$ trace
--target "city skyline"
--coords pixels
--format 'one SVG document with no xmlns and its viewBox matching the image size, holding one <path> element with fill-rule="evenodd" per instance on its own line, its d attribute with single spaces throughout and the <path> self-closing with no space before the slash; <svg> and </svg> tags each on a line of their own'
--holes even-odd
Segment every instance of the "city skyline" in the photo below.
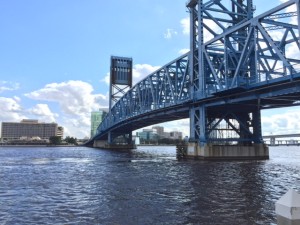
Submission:
<svg viewBox="0 0 300 225">
<path fill-rule="evenodd" d="M 2 31 L 0 58 L 0 103 L 1 107 L 0 122 L 13 122 L 25 119 L 37 119 L 44 122 L 56 122 L 65 128 L 65 135 L 80 138 L 88 137 L 91 129 L 90 113 L 104 107 L 108 107 L 109 74 L 110 59 L 111 55 L 133 57 L 133 79 L 135 83 L 170 61 L 180 56 L 189 49 L 189 15 L 185 6 L 187 0 L 173 1 L 145 0 L 135 1 L 133 5 L 131 0 L 102 2 L 95 0 L 85 2 L 69 0 L 46 0 L 42 2 L 35 0 L 17 1 L 1 1 L 0 6 L 0 27 Z M 262 116 L 262 122 L 263 132 L 267 134 L 279 132 L 293 133 L 300 130 L 300 109 L 292 108 L 263 111 Z M 162 125 L 168 130 L 181 130 L 184 136 L 189 135 L 188 119 Z M 262 1 L 254 0 L 257 15 L 283 2 L 282 0 L 271 0 L 267 6 Z"/>
</svg>

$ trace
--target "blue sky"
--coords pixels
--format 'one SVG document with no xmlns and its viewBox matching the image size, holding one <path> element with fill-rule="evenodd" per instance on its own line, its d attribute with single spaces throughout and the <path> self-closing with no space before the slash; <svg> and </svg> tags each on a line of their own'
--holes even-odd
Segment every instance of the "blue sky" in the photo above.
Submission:
<svg viewBox="0 0 300 225">
<path fill-rule="evenodd" d="M 108 86 L 107 81 L 111 55 L 132 57 L 134 62 L 134 80 L 137 81 L 156 69 L 181 55 L 189 46 L 189 34 L 186 25 L 188 14 L 185 5 L 187 0 L 120 0 L 112 1 L 90 0 L 0 0 L 0 122 L 19 121 L 25 118 L 36 119 L 46 122 L 55 122 L 65 127 L 65 135 L 74 136 L 78 138 L 89 136 L 90 130 L 90 112 L 102 107 L 108 106 Z M 267 1 L 253 0 L 256 7 L 256 13 L 260 13 L 281 3 L 279 0 L 271 0 Z M 280 126 L 289 123 L 290 112 L 298 115 L 298 110 L 284 109 L 279 111 L 265 112 L 266 117 L 288 115 Z M 188 122 L 184 120 L 166 125 L 169 129 L 180 128 L 188 135 Z M 273 121 L 265 120 L 265 131 L 270 133 L 274 127 Z"/>
</svg>

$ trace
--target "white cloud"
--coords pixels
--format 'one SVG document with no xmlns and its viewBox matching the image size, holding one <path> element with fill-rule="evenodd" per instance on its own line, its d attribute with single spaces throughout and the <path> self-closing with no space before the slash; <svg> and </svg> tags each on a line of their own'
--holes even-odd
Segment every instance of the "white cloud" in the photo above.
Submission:
<svg viewBox="0 0 300 225">
<path fill-rule="evenodd" d="M 48 84 L 43 88 L 24 95 L 28 97 L 35 100 L 50 101 L 58 103 L 62 113 L 62 117 L 64 120 L 64 124 L 59 124 L 65 127 L 65 130 L 71 132 L 67 135 L 74 136 L 81 138 L 89 135 L 90 131 L 90 115 L 91 111 L 95 111 L 102 107 L 108 107 L 108 101 L 107 96 L 100 94 L 93 94 L 93 87 L 88 83 L 81 81 L 76 81 L 72 80 L 66 82 L 58 83 L 54 83 Z M 47 105 L 43 104 L 39 104 L 29 111 L 32 113 L 39 116 L 45 116 L 51 120 L 55 120 L 59 115 L 52 113 Z"/>
<path fill-rule="evenodd" d="M 29 113 L 33 115 L 39 119 L 40 121 L 47 122 L 56 122 L 56 117 L 57 119 L 58 115 L 59 114 L 51 112 L 48 105 L 46 104 L 37 104 L 36 106 L 30 109 L 29 108 Z"/>
<path fill-rule="evenodd" d="M 183 29 L 183 31 L 182 31 L 184 35 L 189 35 L 190 33 L 190 18 L 188 17 L 185 18 L 180 21 L 180 22 Z"/>
<path fill-rule="evenodd" d="M 160 68 L 160 66 L 154 66 L 147 64 L 137 64 L 133 66 L 133 85 L 140 81 L 149 75 L 153 72 Z M 110 75 L 108 72 L 104 79 L 101 80 L 101 82 L 105 82 L 108 86 L 110 82 Z"/>
<path fill-rule="evenodd" d="M 133 82 L 134 84 L 140 81 L 152 73 L 160 68 L 160 66 L 154 66 L 147 64 L 135 64 L 133 70 Z"/>
<path fill-rule="evenodd" d="M 105 77 L 101 80 L 99 81 L 101 82 L 105 82 L 108 86 L 110 82 L 110 73 L 108 72 Z"/>
<path fill-rule="evenodd" d="M 185 18 L 180 21 L 180 22 L 183 29 L 182 32 L 185 35 L 190 35 L 190 18 L 188 17 Z M 222 29 L 214 22 L 212 20 L 204 19 L 204 23 L 211 29 L 216 33 L 218 34 L 222 33 Z M 204 32 L 204 42 L 205 42 L 213 38 L 215 36 L 205 29 Z"/>
<path fill-rule="evenodd" d="M 292 4 L 292 5 L 286 8 L 285 11 L 289 13 L 292 12 L 297 12 L 297 6 L 296 4 Z M 298 24 L 297 16 L 295 16 L 291 18 L 290 23 L 296 25 Z M 289 0 L 279 0 L 280 3 L 284 3 L 288 1 Z"/>
<path fill-rule="evenodd" d="M 22 109 L 20 103 L 20 99 L 16 97 L 12 98 L 10 98 L 0 97 L 0 102 L 1 110 L 0 117 L 0 121 L 7 122 L 18 122 L 26 117 L 23 116 Z"/>
<path fill-rule="evenodd" d="M 222 33 L 222 29 L 212 20 L 204 19 L 203 21 L 211 30 L 217 34 L 221 34 Z M 204 29 L 204 42 L 208 41 L 214 37 L 214 35 L 208 31 L 209 30 Z"/>
<path fill-rule="evenodd" d="M 290 110 L 283 113 L 278 114 L 274 115 L 264 116 L 262 118 L 262 126 L 264 134 L 264 135 L 275 134 L 286 134 L 299 133 L 300 127 L 300 111 L 294 110 L 296 111 Z"/>
<path fill-rule="evenodd" d="M 5 81 L 0 81 L 0 93 L 6 91 L 11 91 L 19 89 L 20 84 L 18 83 L 11 82 Z"/>
<path fill-rule="evenodd" d="M 170 39 L 175 35 L 177 35 L 177 31 L 176 31 L 172 29 L 168 28 L 166 32 L 164 34 L 164 38 L 166 39 Z"/>
<path fill-rule="evenodd" d="M 63 117 L 63 121 L 60 125 L 64 127 L 64 136 L 72 136 L 77 138 L 81 138 L 90 137 L 90 133 L 91 125 L 90 116 L 85 116 L 87 117 L 81 117 L 82 120 L 80 120 L 76 117 Z"/>
<path fill-rule="evenodd" d="M 90 113 L 91 110 L 96 110 L 101 107 L 104 107 L 108 105 L 108 100 L 107 102 L 106 96 L 99 94 L 93 94 L 93 87 L 88 83 L 81 81 L 75 81 L 71 80 L 66 82 L 58 83 L 54 83 L 48 84 L 43 88 L 39 90 L 29 93 L 24 95 L 35 100 L 41 100 L 57 102 L 60 106 L 63 112 L 70 115 L 79 115 L 87 113 Z"/>
<path fill-rule="evenodd" d="M 184 54 L 190 51 L 190 49 L 181 49 L 180 51 L 179 49 L 179 54 L 183 55 Z"/>
</svg>

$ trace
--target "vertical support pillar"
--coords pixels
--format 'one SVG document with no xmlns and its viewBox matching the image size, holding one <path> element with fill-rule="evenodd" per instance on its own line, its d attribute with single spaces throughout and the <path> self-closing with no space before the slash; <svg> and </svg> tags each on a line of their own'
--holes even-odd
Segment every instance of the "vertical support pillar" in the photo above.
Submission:
<svg viewBox="0 0 300 225">
<path fill-rule="evenodd" d="M 132 145 L 133 144 L 132 137 L 132 133 L 133 132 L 129 133 L 127 143 L 128 145 Z"/>
<path fill-rule="evenodd" d="M 194 117 L 195 113 L 195 107 L 191 107 L 189 112 L 190 122 L 190 141 L 196 141 L 197 139 L 196 130 L 195 115 Z"/>
<path fill-rule="evenodd" d="M 190 140 L 198 142 L 201 145 L 203 145 L 207 143 L 206 128 L 206 110 L 205 105 L 199 105 L 201 106 L 193 107 L 190 110 L 190 128 L 191 136 Z"/>
<path fill-rule="evenodd" d="M 249 112 L 240 112 L 235 115 L 238 117 L 240 137 L 241 141 L 240 140 L 239 144 L 244 145 L 251 145 L 251 141 L 248 140 L 252 139 L 250 130 L 250 126 L 251 120 L 249 114 Z"/>
<path fill-rule="evenodd" d="M 237 86 L 233 86 L 230 75 L 243 78 L 241 84 L 237 83 L 245 87 L 244 77 L 254 76 L 257 72 L 255 67 L 256 63 L 255 59 L 246 62 L 240 61 L 241 55 L 250 50 L 253 58 L 255 53 L 252 46 L 249 42 L 255 41 L 255 34 L 252 29 L 244 27 L 240 28 L 233 33 L 223 36 L 216 31 L 212 31 L 203 20 L 209 20 L 224 31 L 232 27 L 236 26 L 249 19 L 253 18 L 253 7 L 252 0 L 212 1 L 197 0 L 190 0 L 187 5 L 190 12 L 190 42 L 190 58 L 191 96 L 195 104 L 190 109 L 190 132 L 191 141 L 187 152 L 188 156 L 208 158 L 268 158 L 268 152 L 262 143 L 260 121 L 260 108 L 254 109 L 246 105 L 224 105 L 208 107 L 205 103 L 199 103 L 212 93 L 207 89 L 213 85 L 222 89 L 240 88 Z M 231 21 L 227 24 L 221 19 L 217 18 L 213 18 L 214 12 L 214 6 L 228 9 L 231 3 L 232 11 L 226 10 L 220 13 L 227 14 Z M 224 43 L 224 55 L 222 58 L 221 51 L 217 52 L 219 61 L 215 60 L 214 50 L 215 46 Z M 210 32 L 218 41 L 214 40 L 212 44 L 208 40 L 204 40 L 204 32 Z M 223 79 L 226 81 L 228 75 L 230 85 L 224 82 L 225 87 L 221 87 L 219 79 Z M 213 71 L 220 67 L 220 61 L 225 62 L 223 71 Z M 253 37 L 248 38 L 249 32 L 253 32 Z M 238 44 L 233 47 L 232 40 Z"/>
<path fill-rule="evenodd" d="M 132 58 L 113 56 L 111 56 L 110 77 L 109 101 L 109 116 L 110 114 L 109 122 L 112 127 L 113 123 L 112 112 L 117 113 L 120 115 L 122 115 L 124 108 L 122 109 L 118 109 L 112 110 L 112 109 L 114 105 L 132 86 Z M 112 144 L 114 143 L 114 139 L 118 137 L 120 135 L 122 135 L 122 133 L 117 134 L 112 131 L 109 131 L 108 136 L 108 144 Z M 132 138 L 132 134 L 131 131 L 128 135 Z M 131 139 L 130 143 L 132 143 Z"/>
<path fill-rule="evenodd" d="M 190 46 L 191 50 L 190 57 L 190 63 L 191 87 L 190 92 L 194 100 L 205 97 L 205 83 L 203 59 L 203 29 L 204 29 L 202 25 L 203 21 L 203 0 L 192 0 L 186 5 L 189 9 L 190 13 Z M 205 127 L 206 127 L 205 123 L 206 119 L 205 110 L 205 106 L 203 105 L 191 107 L 190 112 L 190 136 L 192 141 L 195 141 L 201 145 L 206 143 Z"/>
<path fill-rule="evenodd" d="M 275 137 L 271 137 L 270 140 L 270 145 L 275 145 L 276 143 L 276 138 Z"/>
<path fill-rule="evenodd" d="M 108 144 L 112 144 L 113 142 L 113 138 L 112 133 L 110 130 L 108 133 Z"/>
<path fill-rule="evenodd" d="M 252 113 L 253 119 L 252 117 L 253 129 L 253 137 L 254 143 L 260 144 L 263 143 L 262 133 L 261 122 L 261 113 L 259 108 L 258 108 Z"/>
<path fill-rule="evenodd" d="M 198 111 L 199 109 L 199 129 L 200 137 L 199 135 L 200 146 L 204 146 L 207 142 L 206 131 L 206 110 L 205 105 L 200 105 Z"/>
</svg>

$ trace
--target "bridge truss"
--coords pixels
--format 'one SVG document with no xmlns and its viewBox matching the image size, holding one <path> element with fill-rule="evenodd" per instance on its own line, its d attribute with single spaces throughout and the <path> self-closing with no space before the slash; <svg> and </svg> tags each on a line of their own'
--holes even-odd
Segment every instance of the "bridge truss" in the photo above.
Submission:
<svg viewBox="0 0 300 225">
<path fill-rule="evenodd" d="M 111 109 L 110 112 L 100 125 L 98 129 L 98 134 L 104 134 L 113 126 L 117 125 L 133 118 L 140 117 L 150 112 L 157 111 L 162 109 L 171 108 L 176 105 L 181 104 L 189 100 L 190 100 L 190 78 L 188 69 L 189 65 L 188 54 L 186 54 L 164 66 L 148 76 L 137 84 L 126 93 L 123 96 Z M 112 140 L 122 134 L 126 136 L 124 137 L 127 141 L 127 134 L 124 129 L 120 132 L 114 132 Z M 145 123 L 141 123 L 128 131 L 143 127 Z M 169 118 L 163 118 L 162 121 L 166 121 Z"/>
<path fill-rule="evenodd" d="M 190 47 L 191 51 L 169 63 L 153 73 L 138 83 L 120 98 L 111 109 L 111 111 L 98 128 L 98 132 L 94 139 L 106 138 L 108 132 L 115 131 L 115 137 L 143 126 L 178 118 L 190 118 L 190 139 L 202 145 L 209 143 L 218 144 L 234 144 L 248 145 L 262 142 L 260 109 L 299 105 L 300 89 L 300 44 L 299 40 L 300 32 L 300 5 L 299 0 L 290 0 L 254 18 L 254 8 L 252 0 L 190 0 L 187 5 L 190 13 Z M 151 114 L 164 116 L 158 117 L 163 118 L 160 122 L 153 117 L 153 121 L 141 122 L 147 120 Z"/>
<path fill-rule="evenodd" d="M 224 99 L 239 98 L 241 93 L 250 91 L 260 87 L 298 78 L 300 69 L 299 22 L 299 0 L 291 0 L 254 18 L 253 13 L 254 9 L 252 0 L 211 1 L 191 0 L 187 5 L 190 11 L 191 19 L 191 74 L 193 101 L 207 99 L 212 96 L 218 96 Z M 249 93 L 248 99 L 252 98 L 251 102 L 240 99 L 233 104 L 226 104 L 210 107 L 208 101 L 193 105 L 190 112 L 191 128 L 191 138 L 203 145 L 207 143 L 225 144 L 236 143 L 244 145 L 263 142 L 261 132 L 260 110 L 263 106 L 261 97 L 257 92 Z M 291 98 L 288 104 L 292 104 L 298 100 Z"/>
</svg>

